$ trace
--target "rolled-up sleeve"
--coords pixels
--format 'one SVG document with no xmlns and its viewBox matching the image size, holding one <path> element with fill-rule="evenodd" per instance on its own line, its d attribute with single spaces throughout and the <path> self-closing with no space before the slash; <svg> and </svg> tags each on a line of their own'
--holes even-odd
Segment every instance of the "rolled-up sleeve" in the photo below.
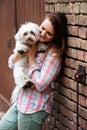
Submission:
<svg viewBox="0 0 87 130">
<path fill-rule="evenodd" d="M 38 91 L 42 91 L 48 87 L 52 81 L 53 81 L 60 70 L 61 68 L 61 58 L 58 58 L 55 53 L 49 53 L 46 57 L 43 63 L 41 68 L 39 68 L 37 64 L 33 65 L 29 70 L 29 76 L 31 77 L 35 84 L 35 86 L 37 90 Z"/>
</svg>

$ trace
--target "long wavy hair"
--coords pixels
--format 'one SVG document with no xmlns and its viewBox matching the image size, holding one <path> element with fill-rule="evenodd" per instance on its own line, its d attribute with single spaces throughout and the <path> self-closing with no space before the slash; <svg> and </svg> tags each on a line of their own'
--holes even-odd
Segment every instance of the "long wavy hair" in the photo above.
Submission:
<svg viewBox="0 0 87 130">
<path fill-rule="evenodd" d="M 63 14 L 65 13 L 58 12 L 56 13 L 51 13 L 47 14 L 45 18 L 48 18 L 51 22 L 53 26 L 54 30 L 54 37 L 52 41 L 53 45 L 57 48 L 58 48 L 58 51 L 59 49 L 62 55 L 65 51 L 67 46 L 67 38 L 68 34 L 67 25 L 67 19 L 65 15 Z"/>
</svg>

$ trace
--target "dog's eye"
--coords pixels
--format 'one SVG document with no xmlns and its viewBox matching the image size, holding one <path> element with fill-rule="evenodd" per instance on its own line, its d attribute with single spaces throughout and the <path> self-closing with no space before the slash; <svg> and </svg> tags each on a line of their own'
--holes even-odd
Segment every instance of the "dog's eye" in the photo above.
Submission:
<svg viewBox="0 0 87 130">
<path fill-rule="evenodd" d="M 33 35 L 35 35 L 35 33 L 33 31 L 29 32 Z"/>
<path fill-rule="evenodd" d="M 26 36 L 27 34 L 27 32 L 23 34 Z"/>
</svg>

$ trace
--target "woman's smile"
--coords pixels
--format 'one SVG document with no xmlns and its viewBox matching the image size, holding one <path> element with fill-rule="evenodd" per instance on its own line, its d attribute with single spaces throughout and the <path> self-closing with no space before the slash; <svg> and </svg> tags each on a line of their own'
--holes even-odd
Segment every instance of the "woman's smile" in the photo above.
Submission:
<svg viewBox="0 0 87 130">
<path fill-rule="evenodd" d="M 52 40 L 54 36 L 54 29 L 49 19 L 45 19 L 41 25 L 39 29 L 40 33 L 40 42 L 48 42 Z"/>
</svg>

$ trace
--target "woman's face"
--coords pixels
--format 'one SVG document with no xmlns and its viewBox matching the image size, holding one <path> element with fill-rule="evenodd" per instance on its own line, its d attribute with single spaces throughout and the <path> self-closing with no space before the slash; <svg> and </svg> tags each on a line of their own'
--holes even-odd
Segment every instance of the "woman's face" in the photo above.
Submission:
<svg viewBox="0 0 87 130">
<path fill-rule="evenodd" d="M 48 18 L 46 18 L 42 23 L 39 28 L 40 34 L 40 42 L 50 42 L 54 37 L 54 30 L 53 26 Z"/>
</svg>

